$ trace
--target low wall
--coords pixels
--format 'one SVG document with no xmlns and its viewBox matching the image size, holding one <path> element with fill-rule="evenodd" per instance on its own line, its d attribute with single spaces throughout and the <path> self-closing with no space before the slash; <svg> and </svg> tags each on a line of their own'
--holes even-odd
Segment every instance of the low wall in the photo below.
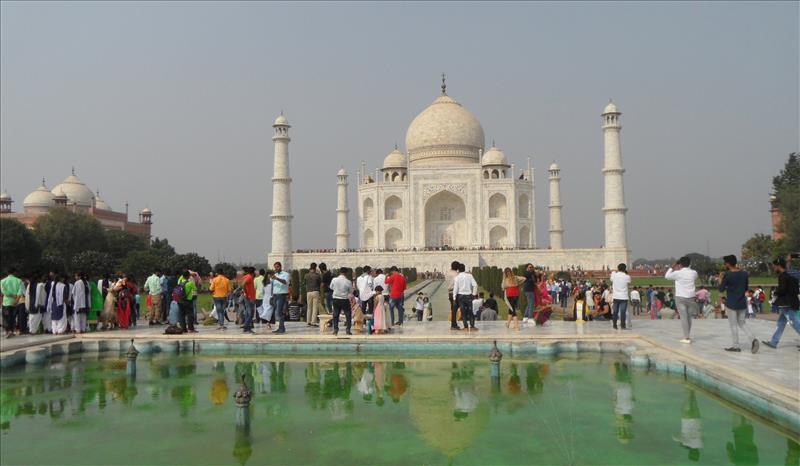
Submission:
<svg viewBox="0 0 800 466">
<path fill-rule="evenodd" d="M 415 267 L 418 272 L 431 271 L 448 271 L 452 261 L 464 262 L 469 270 L 472 266 L 484 266 L 513 267 L 530 262 L 538 266 L 544 266 L 554 271 L 565 270 L 572 266 L 580 267 L 584 270 L 598 270 L 608 267 L 615 270 L 619 263 L 628 263 L 629 250 L 619 248 L 586 248 L 557 250 L 543 249 L 515 250 L 491 250 L 433 251 L 357 252 L 294 253 L 286 256 L 270 255 L 268 261 L 272 263 L 278 260 L 291 269 L 307 267 L 312 262 L 325 262 L 329 269 L 341 266 L 354 267 L 368 264 L 374 267 L 384 267 L 393 265 L 410 268 Z"/>
</svg>

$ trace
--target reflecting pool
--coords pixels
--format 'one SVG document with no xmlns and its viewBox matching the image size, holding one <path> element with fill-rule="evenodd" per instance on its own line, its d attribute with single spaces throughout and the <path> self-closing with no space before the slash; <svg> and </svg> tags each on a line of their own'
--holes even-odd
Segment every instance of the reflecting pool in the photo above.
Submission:
<svg viewBox="0 0 800 466">
<path fill-rule="evenodd" d="M 503 359 L 498 377 L 493 378 L 489 359 L 351 359 L 313 355 L 284 359 L 230 355 L 140 355 L 135 377 L 127 376 L 125 355 L 65 357 L 38 366 L 28 365 L 4 370 L 0 379 L 0 460 L 1 464 L 343 464 L 474 464 L 478 465 L 549 464 L 679 464 L 796 465 L 800 460 L 800 447 L 791 435 L 686 383 L 682 378 L 631 368 L 621 356 L 597 355 L 552 359 Z M 242 377 L 253 392 L 249 408 L 236 408 L 233 397 Z M 249 423 L 236 422 L 239 409 L 246 413 Z"/>
</svg>

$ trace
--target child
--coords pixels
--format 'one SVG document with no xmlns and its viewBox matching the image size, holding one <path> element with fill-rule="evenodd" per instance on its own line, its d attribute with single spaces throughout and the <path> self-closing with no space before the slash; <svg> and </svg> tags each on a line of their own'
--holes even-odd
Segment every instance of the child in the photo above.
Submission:
<svg viewBox="0 0 800 466">
<path fill-rule="evenodd" d="M 428 297 L 424 297 L 423 304 L 424 302 L 424 319 L 427 321 L 432 321 L 433 317 L 432 305 L 431 304 Z"/>
<path fill-rule="evenodd" d="M 748 289 L 745 294 L 746 298 L 747 306 L 747 318 L 755 318 L 755 301 L 754 294 L 752 290 Z"/>
<path fill-rule="evenodd" d="M 376 334 L 385 334 L 388 328 L 388 316 L 385 308 L 383 294 L 382 295 L 383 287 L 379 285 L 374 288 L 375 294 L 373 298 L 374 302 L 373 311 L 374 319 L 373 329 Z"/>
<path fill-rule="evenodd" d="M 423 293 L 419 292 L 416 299 L 415 304 L 415 310 L 417 321 L 422 321 L 423 317 L 425 299 Z"/>
<path fill-rule="evenodd" d="M 351 313 L 353 320 L 353 326 L 355 331 L 360 333 L 363 331 L 364 315 L 361 308 L 360 301 L 354 293 L 349 294 L 349 300 L 351 309 Z"/>
</svg>

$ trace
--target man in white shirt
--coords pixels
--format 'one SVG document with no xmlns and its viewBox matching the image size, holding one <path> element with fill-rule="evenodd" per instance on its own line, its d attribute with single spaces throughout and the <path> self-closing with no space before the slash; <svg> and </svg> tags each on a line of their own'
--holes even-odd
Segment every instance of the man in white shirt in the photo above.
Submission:
<svg viewBox="0 0 800 466">
<path fill-rule="evenodd" d="M 472 302 L 473 296 L 477 295 L 478 286 L 475 280 L 471 274 L 466 273 L 466 267 L 463 263 L 459 263 L 459 274 L 455 277 L 454 282 L 453 294 L 461 310 L 463 326 L 465 330 L 476 330 L 474 316 L 472 310 Z"/>
<path fill-rule="evenodd" d="M 362 311 L 367 314 L 372 314 L 373 306 L 373 302 L 372 298 L 374 295 L 374 278 L 372 270 L 370 266 L 366 265 L 363 269 L 363 273 L 356 279 L 356 285 L 359 293 L 359 297 L 361 304 Z"/>
<path fill-rule="evenodd" d="M 451 264 L 451 269 L 446 272 L 445 277 L 445 282 L 448 287 L 448 296 L 451 309 L 451 314 L 450 316 L 451 324 L 450 330 L 460 330 L 456 318 L 458 304 L 457 297 L 453 293 L 455 279 L 459 272 L 459 262 L 454 260 Z"/>
<path fill-rule="evenodd" d="M 683 331 L 684 339 L 680 340 L 683 343 L 691 343 L 690 336 L 692 314 L 696 315 L 695 284 L 698 278 L 697 272 L 690 268 L 690 258 L 683 256 L 673 266 L 669 268 L 665 275 L 666 279 L 675 281 L 675 306 L 679 314 Z"/>
<path fill-rule="evenodd" d="M 382 269 L 375 269 L 375 275 L 373 281 L 373 290 L 379 286 L 383 289 L 382 295 L 384 296 L 384 302 L 388 302 L 389 292 L 388 288 L 385 281 L 386 277 Z"/>
<path fill-rule="evenodd" d="M 631 281 L 631 277 L 626 273 L 626 264 L 620 262 L 617 271 L 611 273 L 612 290 L 612 314 L 613 328 L 618 329 L 617 325 L 618 317 L 622 330 L 631 328 L 626 325 L 627 309 L 629 294 L 628 287 Z"/>
<path fill-rule="evenodd" d="M 346 320 L 346 331 L 347 335 L 352 335 L 351 330 L 351 311 L 349 299 L 349 295 L 352 291 L 352 284 L 347 275 L 350 271 L 345 267 L 340 267 L 338 276 L 332 280 L 330 286 L 333 293 L 333 316 L 332 320 L 333 328 L 333 334 L 335 337 L 338 333 L 339 317 L 340 313 L 344 313 Z"/>
</svg>

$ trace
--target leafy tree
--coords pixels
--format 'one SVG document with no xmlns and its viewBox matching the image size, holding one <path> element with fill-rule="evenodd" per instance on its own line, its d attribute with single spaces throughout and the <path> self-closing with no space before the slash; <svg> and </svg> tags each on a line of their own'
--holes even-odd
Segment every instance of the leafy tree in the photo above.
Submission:
<svg viewBox="0 0 800 466">
<path fill-rule="evenodd" d="M 762 234 L 755 234 L 742 245 L 741 258 L 747 265 L 749 269 L 755 272 L 768 272 L 770 260 L 774 252 L 775 245 L 770 235 Z"/>
<path fill-rule="evenodd" d="M 719 272 L 719 261 L 714 260 L 708 256 L 694 252 L 685 255 L 691 259 L 691 267 L 701 276 L 705 276 L 711 274 L 715 274 Z"/>
<path fill-rule="evenodd" d="M 189 253 L 185 254 L 178 254 L 171 257 L 166 261 L 166 266 L 171 270 L 176 271 L 180 271 L 187 269 L 197 272 L 201 275 L 208 275 L 212 270 L 209 262 L 206 258 L 194 253 Z"/>
<path fill-rule="evenodd" d="M 173 246 L 171 246 L 166 238 L 161 239 L 156 236 L 151 242 L 150 248 L 152 252 L 166 259 L 176 255 L 176 252 Z"/>
<path fill-rule="evenodd" d="M 149 275 L 153 273 L 155 270 L 163 267 L 163 259 L 158 255 L 149 250 L 131 251 L 120 264 L 120 271 L 129 275 L 133 275 L 137 283 L 143 283 Z"/>
<path fill-rule="evenodd" d="M 775 205 L 780 211 L 782 218 L 781 230 L 785 235 L 785 239 L 778 245 L 778 250 L 784 252 L 789 251 L 793 252 L 800 251 L 800 154 L 795 152 L 790 154 L 785 166 L 773 180 L 773 188 L 776 198 Z"/>
<path fill-rule="evenodd" d="M 218 263 L 213 267 L 214 271 L 219 270 L 217 269 L 222 269 L 222 273 L 229 279 L 235 279 L 237 272 L 237 267 L 232 264 L 225 262 L 221 262 L 223 263 Z"/>
<path fill-rule="evenodd" d="M 24 273 L 28 273 L 33 272 L 35 268 L 39 266 L 39 261 L 41 260 L 42 250 L 39 243 L 32 232 L 21 223 L 14 219 L 0 219 L 0 268 L 4 271 L 12 267 L 16 268 Z"/>
<path fill-rule="evenodd" d="M 107 244 L 107 251 L 111 256 L 115 262 L 119 263 L 132 251 L 140 251 L 148 248 L 148 238 L 143 235 L 120 230 L 110 230 L 105 232 Z"/>
<path fill-rule="evenodd" d="M 789 154 L 789 157 L 783 169 L 773 179 L 773 189 L 775 193 L 787 187 L 796 186 L 800 185 L 800 154 L 795 152 Z"/>
<path fill-rule="evenodd" d="M 96 251 L 82 251 L 73 257 L 71 270 L 75 272 L 85 272 L 91 277 L 101 277 L 106 274 L 110 274 L 114 272 L 115 259 L 109 253 Z"/>
<path fill-rule="evenodd" d="M 70 265 L 75 255 L 86 250 L 103 251 L 107 249 L 106 235 L 103 227 L 97 219 L 85 214 L 73 212 L 65 208 L 52 208 L 49 213 L 38 218 L 34 224 L 34 234 L 45 252 L 52 258 L 58 258 L 62 261 L 61 268 Z"/>
</svg>

